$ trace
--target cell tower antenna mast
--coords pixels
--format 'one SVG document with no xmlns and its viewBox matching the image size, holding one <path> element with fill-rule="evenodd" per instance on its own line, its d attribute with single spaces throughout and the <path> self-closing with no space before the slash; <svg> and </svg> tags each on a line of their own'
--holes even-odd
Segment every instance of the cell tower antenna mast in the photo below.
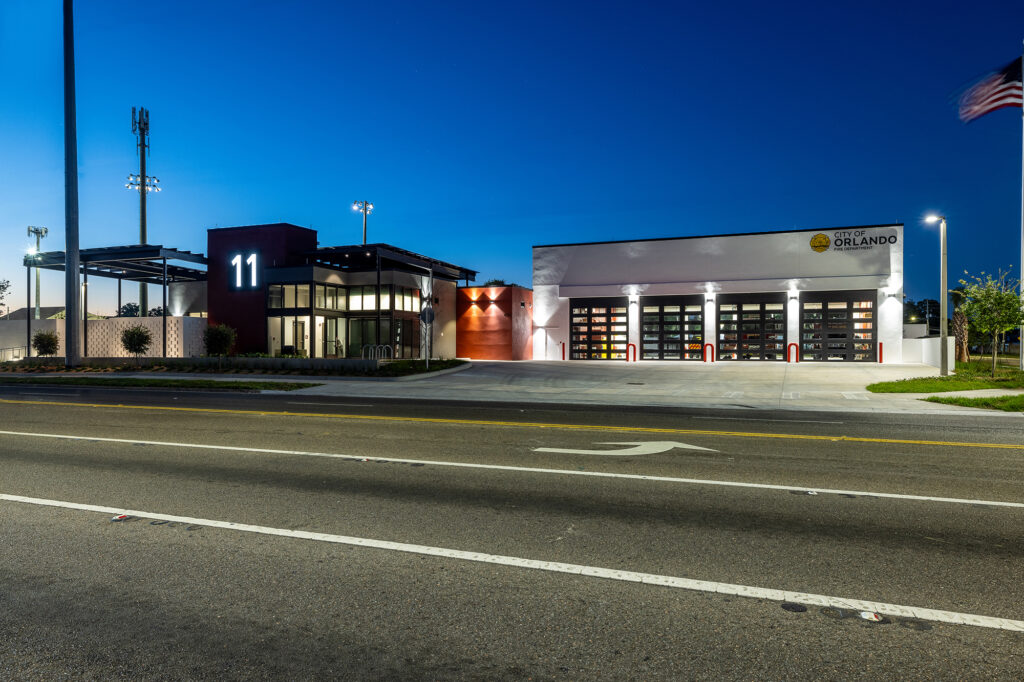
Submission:
<svg viewBox="0 0 1024 682">
<path fill-rule="evenodd" d="M 150 128 L 149 111 L 143 107 L 132 107 L 132 131 L 136 137 L 139 160 L 139 174 L 129 174 L 126 188 L 139 191 L 140 197 L 140 244 L 147 244 L 147 196 L 149 192 L 160 192 L 159 178 L 147 176 L 146 171 L 146 160 L 150 150 L 149 133 Z M 140 282 L 139 307 L 139 316 L 147 316 L 148 306 L 147 284 Z"/>
</svg>

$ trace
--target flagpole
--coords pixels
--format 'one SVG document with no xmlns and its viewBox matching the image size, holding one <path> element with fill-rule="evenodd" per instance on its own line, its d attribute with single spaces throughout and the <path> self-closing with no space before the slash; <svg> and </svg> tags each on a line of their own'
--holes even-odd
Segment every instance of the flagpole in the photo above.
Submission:
<svg viewBox="0 0 1024 682">
<path fill-rule="evenodd" d="M 1018 274 L 1018 278 L 1020 281 L 1020 290 L 1021 298 L 1024 299 L 1024 107 L 1023 105 L 1021 110 L 1022 130 L 1022 164 L 1021 187 L 1021 269 Z M 1024 325 L 1021 325 L 1018 330 L 1019 362 L 1019 369 L 1024 372 Z M 1022 73 L 1024 73 L 1024 41 L 1022 41 L 1022 54 L 1021 61 Z M 1022 83 L 1022 95 L 1024 95 L 1024 83 Z"/>
</svg>

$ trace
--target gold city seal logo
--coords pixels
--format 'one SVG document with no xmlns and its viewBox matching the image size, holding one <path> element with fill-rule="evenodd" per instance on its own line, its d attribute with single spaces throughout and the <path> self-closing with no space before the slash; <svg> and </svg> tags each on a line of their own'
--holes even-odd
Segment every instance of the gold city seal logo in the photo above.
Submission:
<svg viewBox="0 0 1024 682">
<path fill-rule="evenodd" d="M 813 251 L 820 253 L 828 249 L 831 243 L 830 239 L 826 234 L 818 233 L 811 238 L 809 243 Z"/>
</svg>

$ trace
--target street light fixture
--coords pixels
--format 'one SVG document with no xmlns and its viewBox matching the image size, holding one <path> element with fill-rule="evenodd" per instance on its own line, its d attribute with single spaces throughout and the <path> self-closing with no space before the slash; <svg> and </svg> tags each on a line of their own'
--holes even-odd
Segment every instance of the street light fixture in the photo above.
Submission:
<svg viewBox="0 0 1024 682">
<path fill-rule="evenodd" d="M 947 225 L 945 216 L 932 214 L 925 217 L 925 222 L 929 224 L 940 223 L 940 318 L 940 376 L 948 376 L 947 323 L 947 240 L 946 231 Z"/>
<path fill-rule="evenodd" d="M 352 210 L 362 212 L 363 216 L 363 244 L 367 244 L 367 215 L 372 212 L 374 207 L 372 203 L 365 201 L 354 201 L 352 205 Z"/>
</svg>

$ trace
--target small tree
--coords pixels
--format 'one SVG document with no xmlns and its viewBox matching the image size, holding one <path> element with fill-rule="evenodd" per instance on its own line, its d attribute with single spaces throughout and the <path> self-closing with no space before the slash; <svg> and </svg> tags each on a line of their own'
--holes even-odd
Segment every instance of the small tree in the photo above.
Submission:
<svg viewBox="0 0 1024 682">
<path fill-rule="evenodd" d="M 118 317 L 139 317 L 139 304 L 130 302 L 124 304 L 118 309 L 117 314 Z"/>
<path fill-rule="evenodd" d="M 9 280 L 0 280 L 0 306 L 4 303 L 5 299 L 10 287 L 10 283 Z"/>
<path fill-rule="evenodd" d="M 218 324 L 220 325 L 207 326 L 203 334 L 204 345 L 208 356 L 218 356 L 218 370 L 221 369 L 221 359 L 230 352 L 236 340 L 236 330 L 225 324 Z"/>
<path fill-rule="evenodd" d="M 999 334 L 1024 324 L 1024 307 L 1018 292 L 1019 282 L 1000 270 L 997 277 L 982 272 L 985 278 L 974 276 L 970 282 L 960 279 L 965 302 L 962 306 L 963 312 L 973 325 L 982 333 L 990 336 L 992 340 L 992 376 L 995 376 L 997 359 Z"/>
<path fill-rule="evenodd" d="M 40 330 L 34 334 L 31 341 L 32 347 L 39 356 L 52 356 L 57 353 L 59 346 L 59 340 L 58 336 L 54 331 Z"/>
<path fill-rule="evenodd" d="M 121 338 L 122 345 L 125 350 L 135 356 L 137 361 L 150 347 L 152 340 L 151 332 L 147 328 L 140 326 L 132 326 L 122 331 Z"/>
</svg>

